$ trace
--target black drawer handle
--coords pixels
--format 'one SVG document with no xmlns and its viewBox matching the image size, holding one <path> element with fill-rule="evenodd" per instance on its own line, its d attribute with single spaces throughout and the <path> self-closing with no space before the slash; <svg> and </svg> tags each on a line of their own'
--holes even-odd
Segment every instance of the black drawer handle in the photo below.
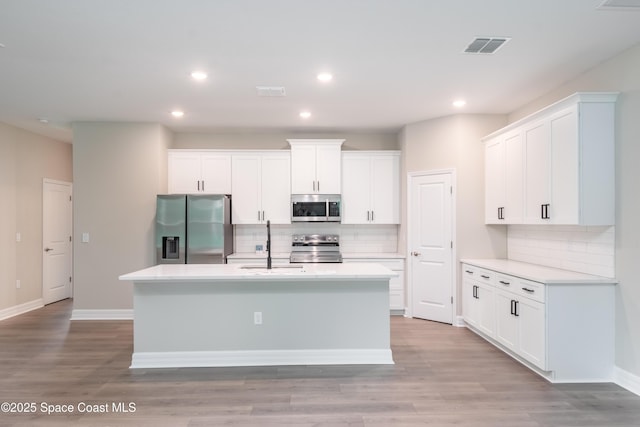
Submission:
<svg viewBox="0 0 640 427">
<path fill-rule="evenodd" d="M 498 282 L 504 285 L 507 286 L 511 285 L 510 284 L 510 282 L 502 281 L 502 280 Z"/>
<path fill-rule="evenodd" d="M 491 276 L 481 275 L 481 277 L 485 279 L 489 279 L 490 277 Z"/>
<path fill-rule="evenodd" d="M 474 274 L 474 272 L 469 270 L 465 270 L 466 273 L 470 274 Z"/>
<path fill-rule="evenodd" d="M 523 287 L 522 290 L 523 290 L 529 293 L 535 293 L 535 290 Z"/>
</svg>

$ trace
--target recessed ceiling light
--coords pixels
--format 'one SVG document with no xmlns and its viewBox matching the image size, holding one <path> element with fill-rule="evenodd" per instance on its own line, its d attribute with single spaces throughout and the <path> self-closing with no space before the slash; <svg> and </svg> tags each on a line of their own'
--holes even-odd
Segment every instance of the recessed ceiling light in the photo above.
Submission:
<svg viewBox="0 0 640 427">
<path fill-rule="evenodd" d="M 41 117 L 42 118 L 38 118 L 38 121 L 43 124 L 49 124 L 49 120 L 47 118 Z"/>
<path fill-rule="evenodd" d="M 307 119 L 311 117 L 311 112 L 307 111 L 304 111 L 300 112 L 299 116 L 304 119 Z"/>
<path fill-rule="evenodd" d="M 332 74 L 324 72 L 317 75 L 317 79 L 322 82 L 329 82 L 331 81 L 333 77 Z"/>
<path fill-rule="evenodd" d="M 191 77 L 195 80 L 197 81 L 201 81 L 206 80 L 208 76 L 207 73 L 206 73 L 202 71 L 195 71 L 191 73 Z"/>
<path fill-rule="evenodd" d="M 459 108 L 464 107 L 466 105 L 466 101 L 464 100 L 457 100 L 453 102 L 453 106 Z"/>
<path fill-rule="evenodd" d="M 179 110 L 175 110 L 171 112 L 171 115 L 176 118 L 180 118 L 184 116 L 184 112 Z"/>
</svg>

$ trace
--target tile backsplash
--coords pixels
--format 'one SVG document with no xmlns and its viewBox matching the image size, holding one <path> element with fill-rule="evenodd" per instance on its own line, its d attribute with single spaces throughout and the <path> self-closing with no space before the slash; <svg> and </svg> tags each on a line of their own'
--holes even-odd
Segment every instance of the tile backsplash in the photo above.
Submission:
<svg viewBox="0 0 640 427">
<path fill-rule="evenodd" d="M 507 234 L 508 258 L 513 260 L 526 262 L 611 278 L 615 277 L 615 226 L 594 227 L 576 226 L 542 225 L 538 226 L 528 225 L 509 225 Z"/>
<path fill-rule="evenodd" d="M 397 245 L 398 239 L 398 225 L 349 225 L 326 223 L 300 223 L 288 225 L 271 225 L 272 252 L 289 252 L 291 247 L 291 235 L 296 234 L 339 234 L 341 252 L 346 253 L 358 252 L 363 253 L 396 253 L 398 249 Z M 235 242 L 234 253 L 254 253 L 256 245 L 266 245 L 266 225 L 234 225 L 234 234 Z"/>
</svg>

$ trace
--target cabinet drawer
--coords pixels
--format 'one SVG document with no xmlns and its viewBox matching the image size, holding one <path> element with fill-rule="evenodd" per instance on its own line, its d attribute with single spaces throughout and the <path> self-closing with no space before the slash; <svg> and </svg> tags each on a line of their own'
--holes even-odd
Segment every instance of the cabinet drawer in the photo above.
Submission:
<svg viewBox="0 0 640 427">
<path fill-rule="evenodd" d="M 545 301 L 545 285 L 541 283 L 528 280 L 524 279 L 516 279 L 514 284 L 516 288 L 512 290 L 520 295 L 542 303 L 546 302 Z"/>
<path fill-rule="evenodd" d="M 467 264 L 463 264 L 462 271 L 463 277 L 475 280 L 479 282 L 484 283 L 489 285 L 493 285 L 495 280 L 496 273 L 492 271 L 480 268 Z"/>
</svg>

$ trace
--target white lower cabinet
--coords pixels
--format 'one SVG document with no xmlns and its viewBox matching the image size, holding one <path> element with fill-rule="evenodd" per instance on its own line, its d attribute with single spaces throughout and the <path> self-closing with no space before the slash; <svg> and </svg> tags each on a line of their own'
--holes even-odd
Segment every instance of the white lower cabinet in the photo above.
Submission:
<svg viewBox="0 0 640 427">
<path fill-rule="evenodd" d="M 546 371 L 545 320 L 544 304 L 529 299 L 501 289 L 496 289 L 496 333 L 495 337 L 498 342 L 540 368 Z"/>
<path fill-rule="evenodd" d="M 466 322 L 491 337 L 495 336 L 495 294 L 493 286 L 487 283 L 491 277 L 489 272 L 466 266 L 463 270 L 463 317 Z"/>
<path fill-rule="evenodd" d="M 403 314 L 405 309 L 404 263 L 404 259 L 392 258 L 352 258 L 347 256 L 343 260 L 343 262 L 358 262 L 375 263 L 383 265 L 399 275 L 396 277 L 392 277 L 389 283 L 390 305 L 390 310 Z"/>
<path fill-rule="evenodd" d="M 488 262 L 484 261 L 477 265 L 462 263 L 463 318 L 469 328 L 552 382 L 611 382 L 614 364 L 615 280 L 510 261 Z M 509 273 L 490 269 L 501 265 L 508 265 Z M 535 278 L 539 275 L 540 281 L 530 280 L 514 275 L 519 273 L 526 277 Z"/>
</svg>

